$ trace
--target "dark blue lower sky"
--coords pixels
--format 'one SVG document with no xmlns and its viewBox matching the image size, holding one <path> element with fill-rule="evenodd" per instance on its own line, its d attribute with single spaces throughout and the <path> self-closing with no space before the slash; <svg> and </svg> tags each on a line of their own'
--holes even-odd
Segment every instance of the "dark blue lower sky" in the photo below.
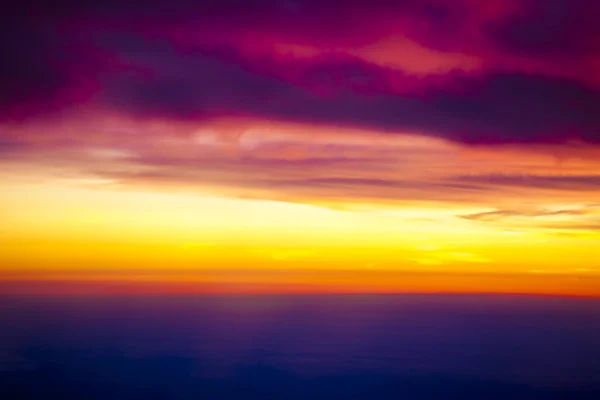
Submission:
<svg viewBox="0 0 600 400">
<path fill-rule="evenodd" d="M 432 295 L 329 295 L 317 296 L 100 297 L 4 298 L 0 301 L 0 399 L 194 399 L 199 398 L 296 399 L 403 399 L 600 399 L 600 300 L 586 299 L 518 296 Z"/>
</svg>

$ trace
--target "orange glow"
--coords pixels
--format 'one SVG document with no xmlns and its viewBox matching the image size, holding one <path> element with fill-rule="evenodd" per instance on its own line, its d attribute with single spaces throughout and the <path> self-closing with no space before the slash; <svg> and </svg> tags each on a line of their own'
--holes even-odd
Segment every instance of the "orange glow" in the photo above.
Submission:
<svg viewBox="0 0 600 400">
<path fill-rule="evenodd" d="M 285 193 L 285 200 L 267 200 L 258 191 L 249 196 L 218 196 L 211 184 L 203 191 L 190 190 L 186 181 L 176 182 L 166 186 L 114 184 L 115 179 L 80 176 L 61 178 L 22 170 L 23 183 L 6 173 L 2 179 L 0 239 L 2 248 L 0 255 L 2 292 L 63 293 L 115 293 L 336 292 L 510 292 L 599 296 L 600 292 L 600 235 L 597 230 L 575 229 L 600 215 L 600 210 L 592 202 L 593 192 L 539 190 L 527 194 L 544 202 L 543 210 L 533 205 L 517 209 L 519 188 L 503 187 L 504 196 L 490 201 L 485 192 L 457 193 L 464 196 L 430 201 L 409 198 L 402 201 L 385 200 L 386 195 L 327 199 L 320 191 L 295 194 L 301 200 L 290 201 L 293 194 Z M 494 174 L 499 168 L 530 171 L 556 169 L 567 175 L 585 169 L 593 170 L 597 165 L 585 156 L 557 164 L 552 153 L 538 152 L 523 163 L 515 150 L 490 151 L 461 149 L 433 140 L 401 140 L 385 142 L 401 151 L 410 150 L 415 158 L 434 150 L 445 171 L 460 175 L 476 164 L 479 173 Z M 269 159 L 274 156 L 303 161 L 314 149 L 307 150 L 296 144 L 297 151 L 264 154 L 264 148 L 245 150 Z M 405 169 L 406 178 L 416 181 L 434 179 L 439 170 L 431 162 L 415 170 Z M 371 147 L 362 151 L 376 152 L 377 138 L 358 134 L 353 140 L 371 142 Z M 261 139 L 261 131 L 249 131 L 241 144 Z M 424 186 L 410 196 L 434 193 L 437 189 Z M 518 212 L 493 211 L 501 206 Z M 116 166 L 115 153 L 105 153 Z M 361 182 L 370 183 L 367 170 Z M 339 169 L 340 183 L 346 172 Z M 349 152 L 346 157 L 363 157 Z"/>
</svg>

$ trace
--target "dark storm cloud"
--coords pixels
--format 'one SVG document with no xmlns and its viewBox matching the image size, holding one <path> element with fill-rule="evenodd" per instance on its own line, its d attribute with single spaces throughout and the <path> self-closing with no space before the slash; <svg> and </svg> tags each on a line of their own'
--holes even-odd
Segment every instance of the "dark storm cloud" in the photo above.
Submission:
<svg viewBox="0 0 600 400">
<path fill-rule="evenodd" d="M 0 29 L 0 56 L 2 60 L 0 64 L 0 117 L 8 113 L 20 114 L 19 106 L 40 107 L 38 100 L 54 98 L 58 91 L 66 85 L 68 72 L 61 70 L 57 63 L 62 51 L 57 42 L 56 33 L 51 26 L 30 26 L 0 19 L 4 23 Z"/>
<path fill-rule="evenodd" d="M 378 0 L 367 7 L 364 2 L 352 1 L 337 7 L 328 2 L 267 0 L 256 2 L 229 0 L 219 2 L 178 0 L 174 2 L 154 1 L 137 4 L 109 1 L 66 2 L 39 1 L 29 7 L 17 6 L 2 18 L 0 49 L 4 61 L 0 67 L 0 119 L 23 119 L 41 112 L 51 113 L 65 106 L 79 106 L 92 98 L 107 108 L 144 118 L 183 119 L 194 121 L 212 117 L 238 115 L 288 121 L 376 129 L 392 133 L 415 132 L 468 144 L 561 143 L 574 139 L 600 144 L 600 90 L 579 81 L 520 72 L 483 71 L 422 78 L 344 54 L 328 54 L 307 61 L 284 55 L 247 54 L 232 44 L 223 47 L 219 34 L 233 30 L 240 40 L 244 30 L 281 35 L 299 42 L 318 44 L 349 42 L 354 45 L 393 33 L 385 31 L 389 24 L 376 16 L 387 16 L 398 19 L 395 30 L 433 48 L 458 49 L 454 43 L 464 35 L 462 27 L 477 11 L 466 2 L 404 0 L 400 2 Z M 500 48 L 530 48 L 540 52 L 568 49 L 580 53 L 588 50 L 570 42 L 593 33 L 580 1 L 573 4 L 552 0 L 545 8 L 526 1 L 522 2 L 523 13 L 490 22 L 488 33 Z M 202 40 L 193 45 L 179 43 L 168 33 L 176 28 Z M 538 34 L 519 35 L 520 26 L 528 26 Z M 542 12 L 542 18 L 536 23 L 533 18 Z"/>
<path fill-rule="evenodd" d="M 498 20 L 493 21 L 486 27 L 485 31 L 495 43 L 503 49 L 514 53 L 540 57 L 548 57 L 556 59 L 585 57 L 597 53 L 600 45 L 600 26 L 597 19 L 600 14 L 600 3 L 595 0 L 522 0 L 520 11 Z"/>
<path fill-rule="evenodd" d="M 470 144 L 543 143 L 561 143 L 575 138 L 591 143 L 600 143 L 600 91 L 572 80 L 517 73 L 492 73 L 476 75 L 450 74 L 441 82 L 429 84 L 426 78 L 418 79 L 402 72 L 382 67 L 348 56 L 322 57 L 307 63 L 268 58 L 247 59 L 237 54 L 233 49 L 203 50 L 182 53 L 165 46 L 152 47 L 145 44 L 138 49 L 128 49 L 120 54 L 126 62 L 138 68 L 148 68 L 152 76 L 132 75 L 115 77 L 104 88 L 104 99 L 108 104 L 140 115 L 191 119 L 217 115 L 246 115 L 301 122 L 363 127 L 393 132 L 412 131 Z M 403 90 L 411 85 L 423 88 Z"/>
</svg>

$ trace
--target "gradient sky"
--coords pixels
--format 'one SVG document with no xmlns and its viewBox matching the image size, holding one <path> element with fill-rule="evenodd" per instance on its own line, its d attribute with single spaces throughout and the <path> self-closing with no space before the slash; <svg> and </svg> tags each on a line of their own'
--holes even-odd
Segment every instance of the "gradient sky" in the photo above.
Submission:
<svg viewBox="0 0 600 400">
<path fill-rule="evenodd" d="M 357 292 L 452 291 L 600 295 L 600 3 L 595 0 L 419 0 L 326 2 L 314 0 L 147 1 L 136 5 L 110 0 L 40 1 L 34 6 L 15 6 L 0 19 L 0 292 L 163 292 L 284 291 Z"/>
</svg>

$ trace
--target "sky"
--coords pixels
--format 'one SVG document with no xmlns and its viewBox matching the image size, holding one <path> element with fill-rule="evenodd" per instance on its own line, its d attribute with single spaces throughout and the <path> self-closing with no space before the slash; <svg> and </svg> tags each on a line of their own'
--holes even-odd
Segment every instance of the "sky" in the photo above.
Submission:
<svg viewBox="0 0 600 400">
<path fill-rule="evenodd" d="M 505 292 L 600 296 L 600 54 L 599 3 L 594 0 L 420 0 L 323 2 L 315 0 L 149 1 L 133 5 L 111 0 L 38 1 L 33 5 L 16 5 L 0 17 L 0 284 L 1 293 L 68 293 L 375 292 Z"/>
</svg>

